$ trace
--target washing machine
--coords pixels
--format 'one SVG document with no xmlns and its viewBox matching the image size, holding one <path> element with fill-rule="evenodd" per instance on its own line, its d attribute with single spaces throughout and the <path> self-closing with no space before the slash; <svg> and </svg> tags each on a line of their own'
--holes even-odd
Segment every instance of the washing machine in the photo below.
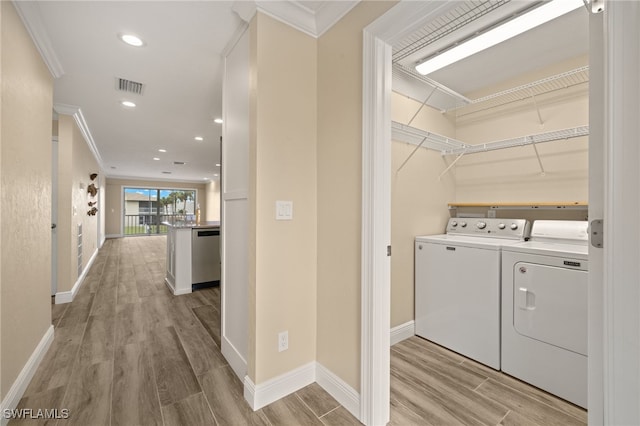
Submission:
<svg viewBox="0 0 640 426">
<path fill-rule="evenodd" d="M 521 219 L 505 219 L 487 218 L 477 219 L 451 218 L 448 222 L 445 234 L 415 237 L 415 333 L 419 336 L 473 359 L 495 369 L 500 370 L 500 302 L 501 248 L 524 241 L 529 233 L 529 222 Z"/>
<path fill-rule="evenodd" d="M 587 286 L 588 266 L 588 223 L 581 221 L 534 221 L 530 241 L 504 247 L 502 254 L 502 371 L 584 408 L 587 404 L 587 372 L 588 290 Z"/>
</svg>

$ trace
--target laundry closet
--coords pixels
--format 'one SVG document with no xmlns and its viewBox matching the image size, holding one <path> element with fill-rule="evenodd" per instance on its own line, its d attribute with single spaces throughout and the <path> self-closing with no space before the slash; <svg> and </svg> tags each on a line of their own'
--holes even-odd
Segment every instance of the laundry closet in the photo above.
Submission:
<svg viewBox="0 0 640 426">
<path fill-rule="evenodd" d="M 553 221 L 569 221 L 586 224 L 578 230 L 579 253 L 564 263 L 579 263 L 586 276 L 586 226 L 588 206 L 588 150 L 589 120 L 588 11 L 576 9 L 527 33 L 425 76 L 416 71 L 415 64 L 448 47 L 452 40 L 463 39 L 493 23 L 505 20 L 513 13 L 522 14 L 523 3 L 503 6 L 492 4 L 495 10 L 481 10 L 472 2 L 456 2 L 453 6 L 430 24 L 394 45 L 393 60 L 391 195 L 392 199 L 391 228 L 393 255 L 391 262 L 391 314 L 392 344 L 415 331 L 417 302 L 414 297 L 416 285 L 415 242 L 417 236 L 443 234 L 452 227 L 469 226 L 475 229 L 496 217 L 496 226 L 509 226 L 509 219 L 528 221 L 529 226 L 539 220 L 537 239 L 544 238 L 544 225 L 553 226 Z M 523 295 L 524 303 L 533 303 L 531 292 Z M 586 352 L 585 348 L 585 392 L 586 396 Z M 585 339 L 586 343 L 586 305 L 585 301 Z M 456 30 L 466 34 L 455 37 Z"/>
</svg>

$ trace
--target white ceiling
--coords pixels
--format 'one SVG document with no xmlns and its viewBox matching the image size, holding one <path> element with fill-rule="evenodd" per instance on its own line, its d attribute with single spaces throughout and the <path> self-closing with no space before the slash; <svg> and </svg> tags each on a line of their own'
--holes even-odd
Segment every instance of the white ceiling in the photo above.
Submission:
<svg viewBox="0 0 640 426">
<path fill-rule="evenodd" d="M 17 7 L 53 73 L 58 74 L 54 84 L 54 103 L 80 107 L 107 176 L 196 182 L 218 178 L 220 126 L 212 120 L 222 116 L 222 53 L 244 23 L 234 11 L 234 1 L 45 1 L 17 1 Z M 545 65 L 586 53 L 588 45 L 588 12 L 580 9 L 539 29 L 439 71 L 429 77 L 463 94 Z M 295 26 L 292 15 L 303 15 L 297 28 L 316 36 L 320 35 L 354 6 L 358 1 L 301 1 L 257 1 L 253 6 Z M 456 32 L 402 60 L 405 65 L 414 66 L 415 62 L 483 25 L 499 19 L 526 3 L 521 1 L 513 1 Z M 144 83 L 142 96 L 116 90 L 116 77 Z M 125 32 L 135 33 L 145 41 L 145 47 L 137 48 L 124 44 L 116 37 Z M 119 103 L 126 98 L 138 104 L 135 109 L 124 108 Z M 246 8 L 247 2 L 235 3 L 235 9 Z M 203 136 L 204 142 L 195 141 L 194 136 Z M 453 8 L 461 2 L 450 2 Z"/>
</svg>

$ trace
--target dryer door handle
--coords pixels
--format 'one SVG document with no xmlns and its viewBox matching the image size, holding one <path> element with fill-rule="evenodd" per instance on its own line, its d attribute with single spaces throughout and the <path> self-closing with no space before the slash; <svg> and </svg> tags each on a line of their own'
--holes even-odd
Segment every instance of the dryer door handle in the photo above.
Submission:
<svg viewBox="0 0 640 426">
<path fill-rule="evenodd" d="M 516 296 L 516 306 L 521 309 L 526 310 L 535 310 L 535 294 L 524 287 L 519 287 Z"/>
</svg>

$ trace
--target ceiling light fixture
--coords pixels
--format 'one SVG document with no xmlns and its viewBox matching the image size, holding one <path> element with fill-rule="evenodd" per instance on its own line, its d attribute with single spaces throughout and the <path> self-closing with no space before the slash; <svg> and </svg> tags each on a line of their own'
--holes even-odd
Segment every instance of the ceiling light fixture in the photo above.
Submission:
<svg viewBox="0 0 640 426">
<path fill-rule="evenodd" d="M 136 107 L 136 104 L 134 102 L 128 101 L 122 101 L 121 104 L 126 107 L 128 108 L 132 108 Z"/>
<path fill-rule="evenodd" d="M 154 157 L 153 159 L 154 161 L 158 161 L 161 159 L 157 157 Z"/>
<path fill-rule="evenodd" d="M 216 167 L 220 167 L 222 165 L 220 163 L 216 163 Z"/>
<path fill-rule="evenodd" d="M 130 34 L 120 34 L 119 37 L 123 42 L 129 45 L 136 47 L 140 47 L 144 45 L 144 42 L 138 37 L 134 35 Z"/>
<path fill-rule="evenodd" d="M 165 149 L 158 149 L 158 151 L 162 153 L 166 153 L 168 151 Z"/>
<path fill-rule="evenodd" d="M 426 75 L 481 51 L 496 45 L 574 10 L 584 5 L 583 0 L 553 0 L 533 10 L 506 22 L 458 45 L 418 64 L 415 68 L 418 73 Z"/>
<path fill-rule="evenodd" d="M 222 124 L 223 122 L 224 121 L 220 118 L 215 118 L 214 121 L 216 124 Z"/>
<path fill-rule="evenodd" d="M 219 175 L 218 174 L 214 174 L 214 177 L 218 177 Z"/>
<path fill-rule="evenodd" d="M 197 141 L 202 141 L 204 140 L 203 137 L 199 136 L 196 136 L 194 139 Z"/>
</svg>

